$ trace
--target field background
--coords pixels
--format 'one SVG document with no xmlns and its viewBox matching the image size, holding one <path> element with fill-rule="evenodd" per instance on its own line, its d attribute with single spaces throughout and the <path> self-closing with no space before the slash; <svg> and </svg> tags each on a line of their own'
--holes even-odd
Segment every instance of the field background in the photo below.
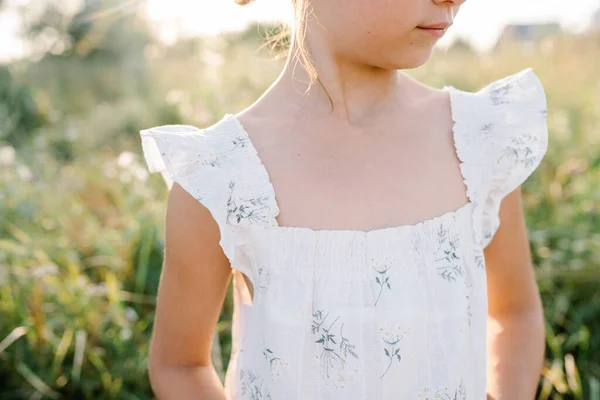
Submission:
<svg viewBox="0 0 600 400">
<path fill-rule="evenodd" d="M 147 22 L 134 15 L 74 24 L 51 7 L 23 27 L 32 41 L 40 45 L 35 57 L 0 65 L 0 399 L 152 399 L 146 371 L 147 349 L 154 316 L 155 297 L 162 264 L 164 211 L 168 192 L 159 174 L 149 176 L 142 158 L 138 130 L 156 125 L 178 123 L 206 126 L 219 120 L 226 112 L 236 113 L 254 101 L 276 77 L 284 63 L 268 48 L 259 49 L 273 26 L 251 26 L 245 31 L 210 37 L 182 38 L 170 46 L 158 40 Z M 432 86 L 452 85 L 463 90 L 477 90 L 492 80 L 531 66 L 543 82 L 547 92 L 550 141 L 547 157 L 523 186 L 526 215 L 538 281 L 544 300 L 547 334 L 546 364 L 537 399 L 600 399 L 600 88 L 600 35 L 560 34 L 528 46 L 509 42 L 484 56 L 463 43 L 446 50 L 437 50 L 427 65 L 406 72 Z M 230 349 L 230 320 L 232 305 L 228 296 L 218 328 L 222 368 L 226 368 Z"/>
</svg>

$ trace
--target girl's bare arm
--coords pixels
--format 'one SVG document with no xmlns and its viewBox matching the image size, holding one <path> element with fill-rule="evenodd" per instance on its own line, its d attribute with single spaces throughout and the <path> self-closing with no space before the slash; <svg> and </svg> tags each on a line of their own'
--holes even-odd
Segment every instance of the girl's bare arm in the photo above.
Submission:
<svg viewBox="0 0 600 400">
<path fill-rule="evenodd" d="M 178 184 L 174 183 L 169 195 L 165 227 L 165 255 L 158 293 L 156 313 L 150 348 L 149 375 L 152 388 L 158 400 L 184 400 L 189 399 L 226 400 L 222 385 L 213 367 L 211 359 L 211 344 L 231 275 L 230 263 L 219 245 L 220 234 L 217 224 L 206 207 L 197 201 Z"/>
<path fill-rule="evenodd" d="M 488 399 L 499 400 L 533 400 L 543 364 L 545 342 L 543 310 L 531 260 L 531 256 L 522 207 L 521 191 L 520 187 L 502 199 L 500 210 L 500 226 L 493 239 L 484 251 L 487 267 L 487 279 L 489 299 L 488 316 Z"/>
</svg>

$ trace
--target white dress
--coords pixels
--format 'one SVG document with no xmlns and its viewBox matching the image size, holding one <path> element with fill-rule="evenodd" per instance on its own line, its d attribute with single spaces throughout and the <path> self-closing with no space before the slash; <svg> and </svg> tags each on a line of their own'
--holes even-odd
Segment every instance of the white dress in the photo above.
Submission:
<svg viewBox="0 0 600 400">
<path fill-rule="evenodd" d="M 435 399 L 458 400 L 486 400 L 486 325 L 487 307 L 486 274 L 483 250 L 498 229 L 500 200 L 519 185 L 538 167 L 547 149 L 546 98 L 542 84 L 531 67 L 492 82 L 475 93 L 446 86 L 442 89 L 450 92 L 454 142 L 469 201 L 457 209 L 415 224 L 371 230 L 314 230 L 309 228 L 278 226 L 276 219 L 279 211 L 270 177 L 241 123 L 231 114 L 206 129 L 183 125 L 166 125 L 140 131 L 144 153 L 150 172 L 161 172 L 170 186 L 174 180 L 210 210 L 220 229 L 220 243 L 235 272 L 234 281 L 233 350 L 224 386 L 231 399 L 311 400 L 315 399 L 374 400 Z M 251 303 L 240 300 L 241 271 L 255 287 Z"/>
</svg>

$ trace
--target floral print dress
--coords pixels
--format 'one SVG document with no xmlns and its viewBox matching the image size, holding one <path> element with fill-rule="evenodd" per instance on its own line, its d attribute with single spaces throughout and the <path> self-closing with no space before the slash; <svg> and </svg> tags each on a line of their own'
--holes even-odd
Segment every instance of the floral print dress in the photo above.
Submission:
<svg viewBox="0 0 600 400">
<path fill-rule="evenodd" d="M 205 130 L 185 125 L 166 125 L 140 131 L 143 150 L 150 172 L 161 172 L 169 187 L 175 181 L 208 208 L 220 228 L 220 244 L 234 271 L 235 299 L 233 322 L 233 349 L 224 387 L 232 400 L 289 400 L 293 399 L 396 400 L 411 399 L 486 400 L 486 330 L 487 302 L 484 252 L 499 226 L 499 203 L 538 167 L 547 149 L 546 98 L 542 84 L 531 67 L 492 82 L 475 93 L 446 86 L 451 102 L 454 142 L 469 201 L 457 209 L 418 223 L 368 231 L 316 229 L 278 226 L 276 219 L 279 210 L 270 178 L 244 128 L 231 113 Z M 250 302 L 242 299 L 243 275 L 254 285 L 254 295 Z"/>
</svg>

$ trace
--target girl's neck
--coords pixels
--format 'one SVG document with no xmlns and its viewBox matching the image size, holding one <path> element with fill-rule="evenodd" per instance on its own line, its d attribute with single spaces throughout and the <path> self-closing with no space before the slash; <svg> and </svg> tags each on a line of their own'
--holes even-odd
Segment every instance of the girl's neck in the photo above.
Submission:
<svg viewBox="0 0 600 400">
<path fill-rule="evenodd" d="M 282 72 L 269 90 L 275 96 L 294 108 L 299 108 L 312 113 L 317 113 L 342 120 L 351 125 L 364 123 L 384 111 L 389 109 L 391 104 L 395 103 L 398 99 L 401 85 L 405 74 L 398 70 L 390 70 L 371 66 L 347 59 L 331 51 L 324 40 L 310 40 L 308 36 L 305 44 L 310 52 L 313 64 L 318 74 L 318 81 L 314 83 L 306 93 L 308 87 L 309 75 L 295 57 L 290 56 Z M 291 48 L 290 55 L 294 54 L 295 48 Z"/>
</svg>

